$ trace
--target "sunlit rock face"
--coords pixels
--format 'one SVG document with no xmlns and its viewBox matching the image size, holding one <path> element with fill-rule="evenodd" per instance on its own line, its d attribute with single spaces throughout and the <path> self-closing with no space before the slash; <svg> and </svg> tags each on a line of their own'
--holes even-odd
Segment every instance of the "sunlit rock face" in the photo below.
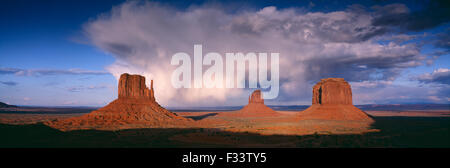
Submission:
<svg viewBox="0 0 450 168">
<path fill-rule="evenodd" d="M 262 99 L 261 90 L 256 90 L 250 95 L 249 100 L 249 104 L 255 103 L 258 104 L 264 104 L 264 99 Z"/>
<path fill-rule="evenodd" d="M 118 95 L 119 99 L 126 98 L 138 98 L 154 100 L 153 81 L 152 79 L 151 84 L 150 90 L 146 85 L 145 82 L 145 77 L 138 75 L 132 75 L 125 73 L 120 76 L 118 90 Z"/>
<path fill-rule="evenodd" d="M 304 111 L 300 112 L 299 117 L 302 119 L 310 119 L 333 120 L 339 120 L 362 121 L 373 122 L 373 119 L 369 117 L 366 113 L 355 107 L 352 103 L 352 93 L 350 84 L 342 78 L 326 78 L 317 83 L 313 88 L 312 106 Z"/>
<path fill-rule="evenodd" d="M 167 110 L 159 105 L 155 100 L 152 80 L 150 90 L 145 84 L 145 77 L 138 75 L 131 75 L 126 73 L 121 75 L 118 88 L 118 98 L 104 107 L 85 115 L 64 120 L 48 122 L 45 124 L 63 130 L 90 129 L 102 129 L 106 130 L 125 129 L 136 128 L 159 127 L 178 127 L 189 126 L 193 121 L 189 119 L 179 116 Z"/>
<path fill-rule="evenodd" d="M 275 111 L 269 107 L 264 104 L 264 100 L 262 96 L 261 90 L 255 90 L 249 97 L 249 99 L 248 104 L 241 109 L 233 112 L 224 113 L 220 114 L 223 116 L 242 117 L 266 117 L 279 116 L 279 114 Z"/>
<path fill-rule="evenodd" d="M 347 82 L 342 78 L 325 78 L 327 79 L 323 79 L 319 82 L 313 87 L 313 93 L 312 104 L 333 104 L 352 105 L 352 93 L 350 84 Z"/>
</svg>

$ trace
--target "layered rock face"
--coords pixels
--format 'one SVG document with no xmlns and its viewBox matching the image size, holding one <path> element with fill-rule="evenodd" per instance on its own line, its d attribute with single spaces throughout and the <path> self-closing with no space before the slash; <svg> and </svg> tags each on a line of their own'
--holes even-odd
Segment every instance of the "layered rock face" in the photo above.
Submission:
<svg viewBox="0 0 450 168">
<path fill-rule="evenodd" d="M 334 120 L 343 120 L 364 121 L 373 122 L 373 120 L 365 113 L 359 109 L 352 105 L 352 93 L 350 84 L 346 82 L 343 78 L 326 78 L 328 79 L 323 79 L 319 82 L 313 87 L 313 92 L 312 105 L 307 109 L 299 114 L 301 119 L 311 119 Z"/>
<path fill-rule="evenodd" d="M 319 82 L 313 87 L 313 95 L 312 104 L 335 104 L 348 105 L 352 105 L 352 93 L 350 85 L 342 78 L 326 78 L 328 79 L 323 79 Z"/>
<path fill-rule="evenodd" d="M 254 103 L 261 104 L 261 103 L 264 104 L 264 99 L 262 99 L 261 91 L 259 90 L 255 90 L 249 97 L 249 102 L 247 103 L 252 104 Z"/>
<path fill-rule="evenodd" d="M 118 97 L 119 99 L 128 98 L 140 98 L 154 100 L 153 85 L 153 80 L 151 80 L 151 87 L 152 88 L 148 89 L 145 83 L 145 77 L 138 75 L 130 75 L 126 73 L 121 75 L 119 82 L 118 93 Z"/>
<path fill-rule="evenodd" d="M 278 116 L 279 114 L 269 107 L 264 104 L 264 100 L 262 97 L 261 90 L 255 90 L 249 97 L 249 103 L 240 110 L 233 112 L 227 113 L 223 113 L 224 115 L 240 117 L 255 117 L 274 116 Z"/>
<path fill-rule="evenodd" d="M 153 87 L 153 80 L 150 89 L 147 88 L 145 84 L 145 77 L 138 75 L 130 75 L 125 73 L 121 75 L 119 82 L 118 93 L 119 98 L 110 103 L 106 106 L 83 116 L 71 118 L 64 120 L 50 122 L 44 123 L 50 126 L 62 130 L 89 129 L 100 129 L 109 130 L 135 128 L 162 127 L 182 127 L 192 122 L 193 120 L 178 116 L 162 107 L 155 101 Z"/>
</svg>

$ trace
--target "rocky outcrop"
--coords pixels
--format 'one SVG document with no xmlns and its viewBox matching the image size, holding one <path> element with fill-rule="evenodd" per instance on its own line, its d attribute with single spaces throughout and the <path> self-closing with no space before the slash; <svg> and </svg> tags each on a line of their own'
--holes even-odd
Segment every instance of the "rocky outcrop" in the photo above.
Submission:
<svg viewBox="0 0 450 168">
<path fill-rule="evenodd" d="M 326 78 L 328 79 L 323 79 L 319 82 L 313 87 L 313 93 L 312 104 L 335 104 L 348 105 L 352 105 L 352 93 L 350 84 L 349 84 L 342 78 Z"/>
<path fill-rule="evenodd" d="M 118 98 L 104 107 L 85 115 L 64 120 L 55 121 L 44 123 L 50 126 L 62 130 L 89 129 L 95 129 L 110 130 L 136 128 L 161 127 L 183 127 L 189 125 L 192 121 L 191 119 L 187 119 L 169 111 L 162 107 L 155 101 L 152 80 L 150 89 L 147 88 L 145 84 L 145 77 L 138 75 L 130 75 L 125 73 L 120 76 L 118 91 Z"/>
<path fill-rule="evenodd" d="M 352 93 L 350 84 L 346 82 L 343 78 L 326 78 L 328 79 L 323 79 L 319 82 L 313 87 L 313 91 L 312 106 L 300 113 L 299 116 L 302 119 L 309 119 L 332 120 L 342 120 L 357 121 L 361 121 L 374 122 L 366 113 L 355 107 L 352 103 Z"/>
<path fill-rule="evenodd" d="M 264 99 L 262 97 L 261 90 L 255 90 L 249 97 L 249 102 L 247 103 L 252 104 L 254 103 L 259 104 L 264 104 Z"/>
<path fill-rule="evenodd" d="M 126 73 L 125 73 L 120 76 L 120 77 L 118 89 L 118 97 L 119 99 L 134 98 L 138 98 L 154 100 L 153 81 L 152 79 L 151 81 L 151 85 L 150 89 L 148 89 L 145 83 L 145 77 L 138 75 L 130 75 Z"/>
<path fill-rule="evenodd" d="M 223 113 L 222 115 L 240 117 L 263 117 L 278 116 L 279 114 L 269 107 L 264 104 L 264 100 L 262 96 L 261 90 L 255 90 L 249 97 L 249 103 L 240 110 L 232 112 L 227 113 Z"/>
</svg>

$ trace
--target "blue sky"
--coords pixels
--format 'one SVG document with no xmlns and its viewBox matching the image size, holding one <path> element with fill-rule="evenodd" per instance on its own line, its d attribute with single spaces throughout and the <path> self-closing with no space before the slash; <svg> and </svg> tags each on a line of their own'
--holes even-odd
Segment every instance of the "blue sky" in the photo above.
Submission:
<svg viewBox="0 0 450 168">
<path fill-rule="evenodd" d="M 167 29 L 178 31 L 173 27 L 161 27 L 155 19 L 168 19 L 165 11 L 187 15 L 197 12 L 199 18 L 209 15 L 201 13 L 210 9 L 222 12 L 218 14 L 233 21 L 220 23 L 233 25 L 234 20 L 257 16 L 264 11 L 270 11 L 281 22 L 301 24 L 283 17 L 287 15 L 301 19 L 306 19 L 324 14 L 325 18 L 337 16 L 342 12 L 357 19 L 360 15 L 373 19 L 372 23 L 360 23 L 381 30 L 376 32 L 363 32 L 369 38 L 341 36 L 330 38 L 327 30 L 309 30 L 320 44 L 303 41 L 298 44 L 316 46 L 326 42 L 336 46 L 348 45 L 355 53 L 332 54 L 332 59 L 324 59 L 332 63 L 324 64 L 322 59 L 327 55 L 302 54 L 290 53 L 291 49 L 284 47 L 273 47 L 291 58 L 303 58 L 305 66 L 296 74 L 303 77 L 284 76 L 280 98 L 268 101 L 269 104 L 310 104 L 310 87 L 322 77 L 345 77 L 353 86 L 354 97 L 359 96 L 355 103 L 359 104 L 436 103 L 448 103 L 450 90 L 449 85 L 449 40 L 448 35 L 450 26 L 448 13 L 439 8 L 434 9 L 434 1 L 337 1 L 256 1 L 234 2 L 210 1 L 169 1 L 159 2 L 102 0 L 60 1 L 45 0 L 39 1 L 6 0 L 0 6 L 0 101 L 18 105 L 59 106 L 103 106 L 117 97 L 117 74 L 128 71 L 139 73 L 145 73 L 146 77 L 158 79 L 159 74 L 152 67 L 152 61 L 158 58 L 150 52 L 144 56 L 119 53 L 105 45 L 112 41 L 131 47 L 135 50 L 145 52 L 157 50 L 169 53 L 194 44 L 189 41 L 200 42 L 207 46 L 215 46 L 221 44 L 217 42 L 209 43 L 209 39 L 201 39 L 202 33 L 197 37 L 185 36 L 187 42 L 177 48 L 167 46 L 170 42 L 164 43 L 164 38 L 156 39 L 151 30 L 143 29 L 149 36 L 142 39 L 133 39 L 134 34 L 126 30 L 138 30 L 143 27 L 160 31 Z M 156 93 L 161 99 L 163 105 L 176 106 L 240 105 L 244 104 L 250 91 L 227 94 L 229 92 L 211 91 L 199 92 L 199 99 L 181 99 L 191 92 L 165 88 L 161 92 L 167 91 L 167 95 Z M 373 47 L 374 57 L 362 58 L 356 54 L 363 47 Z M 126 25 L 124 18 L 130 14 L 134 18 L 144 18 L 143 22 L 135 25 Z M 143 40 L 150 44 L 156 41 L 157 48 L 151 48 L 128 41 Z M 367 68 L 360 71 L 351 68 L 338 66 L 343 63 L 347 63 Z M 230 33 L 238 32 L 235 39 L 247 37 L 241 28 Z M 376 43 L 383 44 L 386 51 L 377 54 Z M 301 90 L 296 94 L 290 94 L 291 86 Z M 345 32 L 349 25 L 343 24 L 339 31 Z M 270 37 L 252 37 L 256 42 Z M 123 34 L 115 36 L 114 30 L 123 30 Z M 402 51 L 409 52 L 419 52 L 411 55 L 402 55 Z M 295 31 L 307 31 L 305 27 L 299 26 Z M 211 51 L 222 51 L 222 48 L 211 47 Z M 394 40 L 396 45 L 392 48 L 386 47 Z M 94 26 L 105 27 L 100 30 L 93 30 Z M 193 33 L 186 30 L 179 30 L 180 33 Z M 211 104 L 204 104 L 206 99 L 211 100 Z M 269 24 L 262 32 L 271 28 Z M 210 95 L 211 92 L 224 95 Z M 113 7 L 123 10 L 113 11 Z M 312 20 L 312 24 L 321 24 Z M 160 37 L 171 37 L 169 34 Z M 212 26 L 204 30 L 216 28 Z M 387 15 L 385 10 L 392 12 Z M 103 37 L 111 36 L 110 40 Z M 141 65 L 142 61 L 149 64 Z M 164 66 L 158 69 L 164 71 Z M 251 19 L 248 24 L 253 24 Z M 344 54 L 353 55 L 348 57 Z"/>
</svg>

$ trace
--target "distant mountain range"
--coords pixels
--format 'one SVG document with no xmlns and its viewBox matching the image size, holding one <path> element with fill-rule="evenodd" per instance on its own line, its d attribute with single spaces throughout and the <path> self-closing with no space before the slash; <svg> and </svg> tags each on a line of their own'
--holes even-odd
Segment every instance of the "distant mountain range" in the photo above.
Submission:
<svg viewBox="0 0 450 168">
<path fill-rule="evenodd" d="M 0 108 L 6 108 L 15 107 L 19 107 L 14 105 L 9 105 L 5 103 L 1 102 L 0 103 Z"/>
</svg>

